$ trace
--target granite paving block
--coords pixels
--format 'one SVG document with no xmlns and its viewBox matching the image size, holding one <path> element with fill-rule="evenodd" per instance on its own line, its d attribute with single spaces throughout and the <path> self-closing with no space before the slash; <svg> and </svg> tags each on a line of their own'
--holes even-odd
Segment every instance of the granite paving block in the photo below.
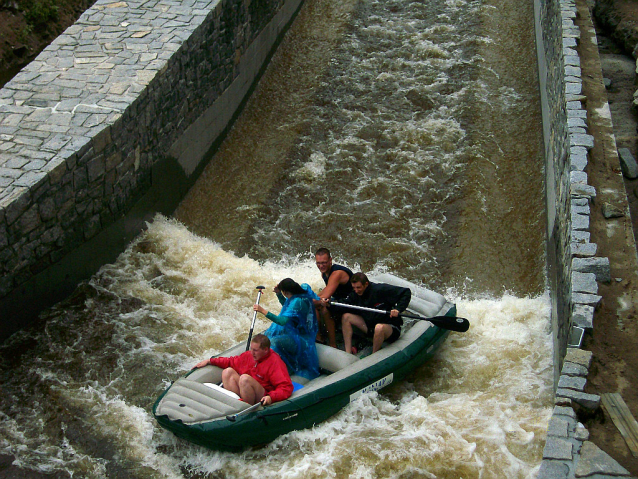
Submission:
<svg viewBox="0 0 638 479">
<path fill-rule="evenodd" d="M 598 285 L 596 281 L 596 274 L 590 273 L 572 272 L 572 291 L 577 292 L 586 293 L 595 295 L 598 291 Z"/>
<path fill-rule="evenodd" d="M 576 256 L 587 257 L 591 257 L 596 255 L 597 249 L 597 243 L 582 243 L 572 242 L 571 247 L 572 255 Z"/>
<path fill-rule="evenodd" d="M 572 214 L 572 228 L 575 230 L 588 230 L 590 225 L 590 219 L 589 215 L 577 214 Z"/>
<path fill-rule="evenodd" d="M 554 415 L 550 419 L 547 431 L 548 436 L 555 436 L 560 437 L 567 438 L 570 424 L 568 420 L 558 417 Z"/>
<path fill-rule="evenodd" d="M 556 392 L 557 396 L 568 398 L 580 405 L 590 410 L 594 410 L 598 408 L 600 404 L 600 396 L 570 389 L 564 388 L 558 388 Z"/>
<path fill-rule="evenodd" d="M 559 406 L 555 406 L 553 410 L 553 415 L 564 416 L 569 417 L 567 418 L 575 419 L 576 415 L 573 409 L 574 408 L 569 407 Z"/>
<path fill-rule="evenodd" d="M 572 229 L 571 234 L 571 239 L 573 242 L 584 243 L 588 243 L 590 240 L 590 234 L 588 231 L 580 230 L 576 230 Z"/>
<path fill-rule="evenodd" d="M 573 444 L 567 440 L 558 437 L 548 436 L 545 445 L 543 452 L 543 459 L 547 459 L 572 460 L 572 454 Z"/>
<path fill-rule="evenodd" d="M 544 460 L 541 464 L 538 474 L 537 479 L 567 479 L 569 474 L 570 470 L 569 466 L 563 461 L 553 460 Z"/>
<path fill-rule="evenodd" d="M 570 362 L 564 362 L 561 371 L 561 375 L 575 376 L 579 376 L 586 377 L 588 374 L 588 369 L 582 365 Z"/>
<path fill-rule="evenodd" d="M 588 185 L 577 183 L 572 183 L 570 186 L 570 193 L 574 196 L 584 197 L 591 198 L 596 198 L 596 191 L 594 187 L 590 185 Z"/>
<path fill-rule="evenodd" d="M 572 315 L 572 322 L 577 326 L 589 329 L 593 329 L 594 313 L 594 307 L 587 305 L 579 304 L 575 304 L 573 308 Z"/>
<path fill-rule="evenodd" d="M 572 271 L 584 273 L 591 273 L 595 274 L 597 280 L 608 284 L 611 280 L 610 265 L 609 258 L 605 257 L 594 257 L 592 258 L 573 258 L 572 263 Z"/>
<path fill-rule="evenodd" d="M 571 389 L 578 391 L 583 391 L 585 387 L 586 383 L 586 377 L 576 377 L 572 376 L 562 375 L 559 379 L 558 388 L 562 388 Z"/>
<path fill-rule="evenodd" d="M 589 369 L 594 354 L 590 351 L 574 348 L 568 348 L 564 360 L 567 362 L 578 364 L 585 367 L 585 368 Z"/>
<path fill-rule="evenodd" d="M 592 306 L 595 308 L 600 304 L 602 297 L 597 295 L 574 292 L 572 295 L 572 302 L 584 304 Z"/>
<path fill-rule="evenodd" d="M 629 179 L 633 179 L 638 178 L 638 164 L 633 156 L 631 152 L 628 148 L 619 148 L 618 151 L 620 162 L 621 169 L 625 177 Z"/>
<path fill-rule="evenodd" d="M 596 474 L 618 477 L 627 477 L 631 474 L 606 453 L 593 443 L 589 441 L 585 441 L 580 452 L 580 455 L 577 461 L 574 473 L 576 478 L 586 477 L 590 477 Z"/>
</svg>

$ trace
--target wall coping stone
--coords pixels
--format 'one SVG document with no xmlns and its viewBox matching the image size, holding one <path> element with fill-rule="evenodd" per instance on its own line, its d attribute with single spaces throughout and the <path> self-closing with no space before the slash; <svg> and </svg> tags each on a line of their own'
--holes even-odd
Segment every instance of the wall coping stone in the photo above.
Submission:
<svg viewBox="0 0 638 479">
<path fill-rule="evenodd" d="M 583 293 L 574 292 L 572 296 L 572 302 L 577 303 L 586 304 L 594 307 L 595 309 L 599 305 L 602 298 L 601 296 Z"/>
<path fill-rule="evenodd" d="M 598 290 L 598 285 L 596 281 L 596 276 L 594 273 L 590 273 L 572 272 L 572 291 L 577 292 L 593 294 L 597 294 Z"/>
<path fill-rule="evenodd" d="M 605 257 L 593 257 L 589 258 L 573 258 L 572 263 L 572 270 L 575 271 L 585 273 L 594 273 L 597 281 L 607 283 L 611 281 L 610 265 L 609 258 Z"/>
</svg>

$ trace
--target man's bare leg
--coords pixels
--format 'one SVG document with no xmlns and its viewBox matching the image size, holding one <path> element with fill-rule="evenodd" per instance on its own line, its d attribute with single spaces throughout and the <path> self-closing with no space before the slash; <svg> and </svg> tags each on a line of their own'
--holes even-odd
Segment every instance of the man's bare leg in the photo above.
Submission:
<svg viewBox="0 0 638 479">
<path fill-rule="evenodd" d="M 321 331 L 321 325 L 323 324 L 327 332 L 328 338 L 328 344 L 332 347 L 336 348 L 336 327 L 335 322 L 330 312 L 324 303 L 317 301 L 312 301 L 315 303 L 319 324 L 318 332 L 317 336 L 317 340 L 321 342 L 323 338 Z"/>
<path fill-rule="evenodd" d="M 265 393 L 265 389 L 254 378 L 247 374 L 244 374 L 239 377 L 239 381 L 240 397 L 246 402 L 252 405 L 257 403 L 264 397 Z"/>
<path fill-rule="evenodd" d="M 241 397 L 240 392 L 239 381 L 240 375 L 232 368 L 230 367 L 223 370 L 222 375 L 222 382 L 224 389 L 226 389 L 233 392 Z"/>
<path fill-rule="evenodd" d="M 381 347 L 383 342 L 391 336 L 392 332 L 392 327 L 388 324 L 379 323 L 375 325 L 373 340 L 373 353 L 377 352 Z"/>
<path fill-rule="evenodd" d="M 345 346 L 344 350 L 348 353 L 352 353 L 352 345 L 353 325 L 360 329 L 365 333 L 369 332 L 365 323 L 365 322 L 361 316 L 350 313 L 344 313 L 342 317 L 342 331 L 344 339 Z"/>
<path fill-rule="evenodd" d="M 326 328 L 328 335 L 328 342 L 331 347 L 337 348 L 336 339 L 336 326 L 335 321 L 331 314 L 329 310 L 324 306 L 322 313 L 322 320 Z"/>
<path fill-rule="evenodd" d="M 317 318 L 318 324 L 317 332 L 316 337 L 316 342 L 322 343 L 324 342 L 323 335 L 323 329 L 322 327 L 325 323 L 323 310 L 326 308 L 322 306 L 320 301 L 312 300 L 315 305 L 315 310 Z"/>
<path fill-rule="evenodd" d="M 329 345 L 334 348 L 337 348 L 336 337 L 336 324 L 334 319 L 328 311 L 325 319 L 325 323 L 328 334 Z"/>
</svg>

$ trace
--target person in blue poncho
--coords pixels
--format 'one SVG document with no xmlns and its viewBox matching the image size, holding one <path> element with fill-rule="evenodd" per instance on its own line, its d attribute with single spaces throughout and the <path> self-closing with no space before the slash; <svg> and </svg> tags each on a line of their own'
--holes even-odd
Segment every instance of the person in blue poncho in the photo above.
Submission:
<svg viewBox="0 0 638 479">
<path fill-rule="evenodd" d="M 319 375 L 319 366 L 315 342 L 318 326 L 315 308 L 312 299 L 319 299 L 307 283 L 300 285 L 290 278 L 285 278 L 273 289 L 282 305 L 280 314 L 276 315 L 268 311 L 260 305 L 256 304 L 252 308 L 274 322 L 264 333 L 271 340 L 271 347 L 285 362 L 289 370 L 290 375 L 296 375 L 312 380 Z"/>
</svg>

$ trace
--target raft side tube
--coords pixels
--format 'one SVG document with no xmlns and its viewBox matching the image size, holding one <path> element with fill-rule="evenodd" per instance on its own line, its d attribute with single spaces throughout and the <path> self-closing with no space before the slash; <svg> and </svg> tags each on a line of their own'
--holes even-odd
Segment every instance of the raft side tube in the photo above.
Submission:
<svg viewBox="0 0 638 479">
<path fill-rule="evenodd" d="M 443 307 L 447 301 L 443 295 L 419 286 L 388 273 L 382 273 L 382 274 L 371 276 L 370 281 L 377 282 L 386 283 L 410 289 L 412 293 L 412 299 L 410 303 L 410 309 L 416 308 L 422 314 L 430 317 L 435 316 Z"/>
</svg>

